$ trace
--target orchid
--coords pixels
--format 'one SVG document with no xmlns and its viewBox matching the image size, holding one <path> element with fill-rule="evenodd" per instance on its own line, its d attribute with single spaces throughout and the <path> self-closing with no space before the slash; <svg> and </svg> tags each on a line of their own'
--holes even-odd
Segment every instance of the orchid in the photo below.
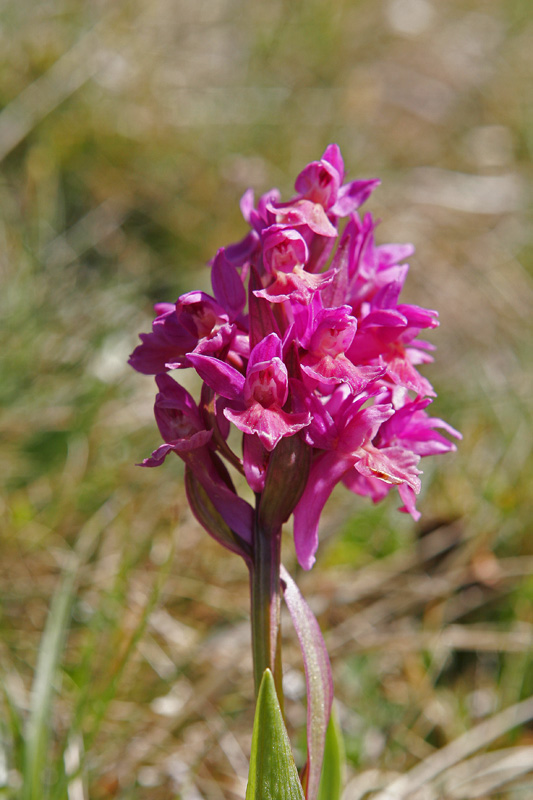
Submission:
<svg viewBox="0 0 533 800">
<path fill-rule="evenodd" d="M 418 338 L 422 331 L 438 326 L 438 312 L 399 302 L 409 268 L 404 260 L 414 251 L 410 244 L 375 245 L 376 223 L 369 212 L 362 219 L 357 212 L 380 183 L 376 178 L 347 182 L 340 147 L 331 143 L 319 160 L 306 165 L 295 181 L 296 196 L 283 203 L 277 189 L 266 193 L 255 203 L 251 189 L 241 199 L 241 211 L 250 231 L 239 241 L 218 250 L 211 263 L 212 296 L 202 291 L 187 292 L 174 304 L 158 303 L 151 333 L 143 334 L 129 361 L 138 372 L 155 375 L 159 391 L 155 404 L 155 417 L 164 442 L 141 466 L 158 467 L 172 451 L 185 462 L 188 499 L 198 520 L 217 541 L 242 556 L 250 570 L 252 594 L 252 632 L 256 690 L 266 668 L 271 670 L 281 698 L 279 632 L 281 587 L 295 623 L 306 666 L 315 657 L 320 666 L 308 683 L 309 709 L 322 704 L 320 731 L 308 730 L 308 765 L 304 782 L 307 800 L 315 799 L 332 694 L 329 661 L 311 614 L 287 573 L 280 579 L 281 526 L 293 513 L 295 552 L 301 567 L 311 569 L 317 555 L 320 515 L 334 488 L 340 483 L 356 494 L 378 501 L 397 489 L 403 511 L 418 519 L 416 500 L 421 484 L 420 459 L 456 449 L 448 437 L 461 438 L 457 430 L 427 412 L 436 392 L 418 367 L 432 361 L 432 345 Z M 224 461 L 241 472 L 255 496 L 256 509 L 237 494 Z M 203 384 L 199 404 L 178 383 L 182 369 L 194 369 Z M 231 426 L 242 434 L 242 451 L 235 450 Z"/>
</svg>

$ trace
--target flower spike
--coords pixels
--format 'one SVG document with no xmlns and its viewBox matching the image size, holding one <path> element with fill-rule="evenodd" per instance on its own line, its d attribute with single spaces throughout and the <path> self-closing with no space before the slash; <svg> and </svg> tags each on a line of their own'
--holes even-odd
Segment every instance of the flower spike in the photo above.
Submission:
<svg viewBox="0 0 533 800">
<path fill-rule="evenodd" d="M 129 361 L 140 372 L 156 375 L 159 390 L 154 411 L 163 442 L 142 465 L 156 467 L 173 451 L 187 463 L 189 492 L 205 525 L 209 519 L 228 544 L 227 527 L 250 544 L 251 508 L 242 502 L 221 466 L 225 460 L 242 473 L 256 496 L 260 523 L 265 528 L 280 526 L 293 511 L 295 548 L 300 564 L 308 570 L 316 556 L 320 514 L 334 487 L 341 483 L 355 493 L 380 502 L 391 490 L 398 490 L 403 510 L 417 519 L 416 499 L 421 485 L 419 463 L 422 458 L 456 449 L 448 437 L 461 438 L 450 425 L 426 412 L 436 392 L 418 368 L 432 361 L 432 345 L 418 338 L 421 332 L 438 326 L 438 312 L 401 302 L 400 296 L 410 267 L 404 261 L 414 252 L 411 244 L 375 244 L 377 223 L 369 212 L 360 217 L 359 210 L 380 183 L 376 178 L 347 181 L 339 145 L 331 143 L 318 160 L 305 165 L 295 180 L 295 195 L 285 202 L 275 188 L 255 200 L 251 189 L 241 198 L 241 211 L 249 229 L 240 242 L 219 249 L 211 262 L 212 297 L 201 290 L 185 293 L 175 304 L 159 303 L 151 333 L 143 334 Z M 167 372 L 189 368 L 194 369 L 204 386 L 200 408 Z M 242 453 L 234 451 L 231 426 L 242 433 Z M 210 511 L 200 509 L 207 491 L 214 506 Z"/>
</svg>

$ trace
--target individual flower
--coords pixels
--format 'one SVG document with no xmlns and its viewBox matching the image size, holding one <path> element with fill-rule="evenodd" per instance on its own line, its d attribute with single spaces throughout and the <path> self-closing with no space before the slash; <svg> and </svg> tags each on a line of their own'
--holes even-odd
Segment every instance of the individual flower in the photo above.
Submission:
<svg viewBox="0 0 533 800">
<path fill-rule="evenodd" d="M 190 359 L 200 375 L 218 394 L 245 407 L 234 409 L 228 406 L 224 410 L 224 415 L 244 433 L 258 436 L 260 441 L 267 451 L 272 451 L 281 438 L 295 434 L 310 423 L 310 413 L 290 413 L 282 409 L 289 395 L 289 381 L 287 369 L 282 359 L 282 350 L 281 341 L 275 333 L 271 333 L 252 350 L 248 363 L 246 378 L 229 365 L 210 357 L 201 355 L 191 355 Z"/>
<path fill-rule="evenodd" d="M 302 371 L 321 386 L 328 385 L 333 389 L 336 384 L 343 383 L 347 384 L 354 394 L 359 394 L 367 384 L 384 374 L 384 368 L 372 366 L 358 366 L 349 359 L 346 354 L 356 334 L 357 321 L 350 313 L 350 308 L 346 306 L 335 308 L 321 309 L 316 316 L 306 353 L 301 360 Z"/>
</svg>

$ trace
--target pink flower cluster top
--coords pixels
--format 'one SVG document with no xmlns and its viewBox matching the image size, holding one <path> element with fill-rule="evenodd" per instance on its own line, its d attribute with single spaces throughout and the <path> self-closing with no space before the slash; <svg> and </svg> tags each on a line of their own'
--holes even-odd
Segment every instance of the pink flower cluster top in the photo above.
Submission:
<svg viewBox="0 0 533 800">
<path fill-rule="evenodd" d="M 432 345 L 418 338 L 422 330 L 438 326 L 437 312 L 400 302 L 400 294 L 409 268 L 405 260 L 413 251 L 412 245 L 375 245 L 375 222 L 369 212 L 362 218 L 357 211 L 379 183 L 378 179 L 346 182 L 340 147 L 329 144 L 321 159 L 306 166 L 295 181 L 296 196 L 282 203 L 277 189 L 264 194 L 255 205 L 251 189 L 242 197 L 241 210 L 250 230 L 243 240 L 219 250 L 211 263 L 212 296 L 200 291 L 185 293 L 174 304 L 158 303 L 152 332 L 140 336 L 142 342 L 130 356 L 130 364 L 139 372 L 155 375 L 158 388 L 154 413 L 164 443 L 142 465 L 158 466 L 172 450 L 182 458 L 239 542 L 252 543 L 253 509 L 238 496 L 222 458 L 241 471 L 258 498 L 263 492 L 274 450 L 283 442 L 288 455 L 286 480 L 290 480 L 291 457 L 300 473 L 299 488 L 281 511 L 284 519 L 294 512 L 295 547 L 299 563 L 308 570 L 315 561 L 320 513 L 337 482 L 341 482 L 352 491 L 378 502 L 396 487 L 404 510 L 418 518 L 415 502 L 420 489 L 419 458 L 456 449 L 442 432 L 461 437 L 448 423 L 427 414 L 435 392 L 416 367 L 431 360 Z M 192 367 L 204 382 L 199 403 L 167 372 Z M 243 433 L 242 455 L 234 452 L 227 443 L 231 424 Z M 283 461 L 277 460 L 275 469 L 283 472 Z"/>
</svg>

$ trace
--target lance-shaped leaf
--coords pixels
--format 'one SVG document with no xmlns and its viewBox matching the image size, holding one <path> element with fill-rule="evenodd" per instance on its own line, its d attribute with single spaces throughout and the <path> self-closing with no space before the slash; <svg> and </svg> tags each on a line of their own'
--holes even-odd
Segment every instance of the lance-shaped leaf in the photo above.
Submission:
<svg viewBox="0 0 533 800">
<path fill-rule="evenodd" d="M 341 800 L 344 779 L 345 757 L 345 751 L 342 733 L 335 710 L 335 706 L 333 706 L 326 735 L 323 765 L 318 796 L 318 800 Z"/>
<path fill-rule="evenodd" d="M 242 539 L 225 521 L 221 513 L 217 510 L 208 493 L 189 466 L 185 467 L 185 485 L 187 497 L 191 508 L 196 518 L 208 533 L 221 545 L 243 557 L 247 563 L 251 561 L 251 549 L 249 544 Z"/>
<path fill-rule="evenodd" d="M 253 730 L 251 759 L 246 796 L 246 800 L 304 800 L 304 795 L 292 754 L 290 744 L 279 705 L 272 673 L 268 669 L 264 672 L 258 696 Z"/>
<path fill-rule="evenodd" d="M 329 658 L 319 625 L 316 619 L 287 570 L 282 566 L 280 572 L 284 596 L 299 642 L 302 653 L 306 678 L 307 694 L 307 763 L 303 778 L 306 800 L 316 800 L 318 794 L 324 751 L 326 735 L 333 699 L 333 684 Z"/>
</svg>

